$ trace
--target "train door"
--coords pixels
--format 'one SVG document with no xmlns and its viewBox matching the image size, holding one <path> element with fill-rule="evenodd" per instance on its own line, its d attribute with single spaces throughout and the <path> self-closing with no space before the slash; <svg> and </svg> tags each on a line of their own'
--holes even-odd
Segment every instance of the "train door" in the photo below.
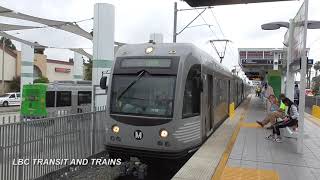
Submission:
<svg viewBox="0 0 320 180">
<path fill-rule="evenodd" d="M 235 80 L 236 92 L 235 96 L 236 100 L 235 105 L 237 108 L 239 100 L 238 99 L 238 93 L 239 95 L 238 88 L 238 82 L 239 81 Z"/>
<path fill-rule="evenodd" d="M 209 75 L 208 73 L 207 78 L 207 101 L 206 99 L 207 105 L 207 118 L 206 122 L 207 136 L 211 134 L 213 130 L 213 124 L 214 120 L 213 115 L 213 79 L 212 75 Z"/>
<path fill-rule="evenodd" d="M 229 107 L 231 103 L 232 94 L 231 93 L 231 84 L 230 80 L 228 80 L 227 87 L 228 90 L 227 95 L 227 113 L 230 114 L 229 109 Z"/>
<path fill-rule="evenodd" d="M 208 82 L 207 74 L 203 74 L 202 79 L 203 86 L 203 90 L 201 94 L 201 114 L 202 122 L 204 122 L 204 130 L 205 136 L 207 136 L 209 131 L 210 131 L 209 125 L 208 108 L 208 85 L 207 80 Z"/>
</svg>

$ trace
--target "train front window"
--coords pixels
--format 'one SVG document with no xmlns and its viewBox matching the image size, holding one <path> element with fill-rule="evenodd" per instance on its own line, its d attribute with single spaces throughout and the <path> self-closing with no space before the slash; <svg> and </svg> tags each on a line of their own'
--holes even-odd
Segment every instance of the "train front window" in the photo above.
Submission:
<svg viewBox="0 0 320 180">
<path fill-rule="evenodd" d="M 137 80 L 137 76 L 127 75 L 114 75 L 111 93 L 111 113 L 130 114 L 136 115 L 157 116 L 168 117 L 172 117 L 173 111 L 173 105 L 175 85 L 175 76 L 152 76 L 147 74 L 142 76 Z M 135 81 L 135 83 L 128 88 L 128 85 Z"/>
</svg>

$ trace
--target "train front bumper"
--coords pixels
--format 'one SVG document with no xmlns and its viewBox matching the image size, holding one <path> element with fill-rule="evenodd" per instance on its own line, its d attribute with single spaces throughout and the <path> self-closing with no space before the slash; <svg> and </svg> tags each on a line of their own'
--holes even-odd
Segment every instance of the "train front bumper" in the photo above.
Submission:
<svg viewBox="0 0 320 180">
<path fill-rule="evenodd" d="M 105 145 L 106 151 L 115 155 L 130 157 L 150 158 L 163 159 L 181 159 L 186 157 L 190 154 L 195 151 L 200 147 L 198 146 L 188 149 L 180 151 L 159 151 L 140 149 L 135 149 L 127 147 L 120 147 L 112 145 Z"/>
</svg>

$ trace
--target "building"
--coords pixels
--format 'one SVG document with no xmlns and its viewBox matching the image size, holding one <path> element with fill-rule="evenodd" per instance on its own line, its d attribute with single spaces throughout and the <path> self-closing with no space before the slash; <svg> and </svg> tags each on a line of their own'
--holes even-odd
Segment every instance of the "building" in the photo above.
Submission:
<svg viewBox="0 0 320 180">
<path fill-rule="evenodd" d="M 9 88 L 9 82 L 12 81 L 13 77 L 16 77 L 17 75 L 16 66 L 17 68 L 17 63 L 16 58 L 17 60 L 17 56 L 16 52 L 11 50 L 7 48 L 5 48 L 4 53 L 1 45 L 0 47 L 0 82 L 1 80 L 0 89 L 0 93 L 1 93 L 3 88 L 2 85 L 2 79 L 3 79 L 2 75 L 4 75 L 4 86 L 5 92 L 8 92 Z M 3 61 L 3 54 L 4 56 L 5 61 Z M 4 73 L 2 73 L 2 70 L 4 70 Z M 3 65 L 4 63 L 4 67 Z"/>
<path fill-rule="evenodd" d="M 34 57 L 34 80 L 42 76 L 47 77 L 49 80 L 51 82 L 59 80 L 73 80 L 73 67 L 74 63 L 72 59 L 67 60 L 58 60 L 48 59 L 44 53 L 44 49 L 42 50 L 36 50 Z M 17 77 L 21 75 L 21 51 L 16 51 L 5 48 L 4 55 L 4 80 L 5 88 L 4 86 L 5 92 L 10 91 L 9 86 L 10 82 L 12 81 L 14 77 Z M 2 74 L 3 54 L 2 47 L 0 47 L 0 80 L 2 83 Z M 2 86 L 0 83 L 0 92 L 2 92 Z"/>
<path fill-rule="evenodd" d="M 287 49 L 281 48 L 239 48 L 239 64 L 247 77 L 251 80 L 257 81 L 268 82 L 273 88 L 275 95 L 279 98 L 280 93 L 284 91 L 285 76 L 287 68 L 286 62 L 288 57 L 286 55 Z M 292 69 L 297 69 L 301 68 L 298 60 L 294 65 L 290 65 Z M 308 72 L 310 72 L 311 67 L 308 60 Z M 307 56 L 310 49 L 307 47 Z M 307 73 L 309 79 L 311 73 Z"/>
</svg>

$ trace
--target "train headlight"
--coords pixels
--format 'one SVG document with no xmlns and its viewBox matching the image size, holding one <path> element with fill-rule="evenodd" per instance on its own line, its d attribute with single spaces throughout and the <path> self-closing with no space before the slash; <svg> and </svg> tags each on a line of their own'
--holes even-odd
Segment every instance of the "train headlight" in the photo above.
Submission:
<svg viewBox="0 0 320 180">
<path fill-rule="evenodd" d="M 148 54 L 152 53 L 154 49 L 153 47 L 148 47 L 145 49 L 145 53 Z"/>
<path fill-rule="evenodd" d="M 112 128 L 113 133 L 118 134 L 120 130 L 119 126 L 115 125 L 113 125 Z"/>
<path fill-rule="evenodd" d="M 168 135 L 169 134 L 167 130 L 163 129 L 161 130 L 160 131 L 160 137 L 162 138 L 166 138 Z"/>
</svg>

